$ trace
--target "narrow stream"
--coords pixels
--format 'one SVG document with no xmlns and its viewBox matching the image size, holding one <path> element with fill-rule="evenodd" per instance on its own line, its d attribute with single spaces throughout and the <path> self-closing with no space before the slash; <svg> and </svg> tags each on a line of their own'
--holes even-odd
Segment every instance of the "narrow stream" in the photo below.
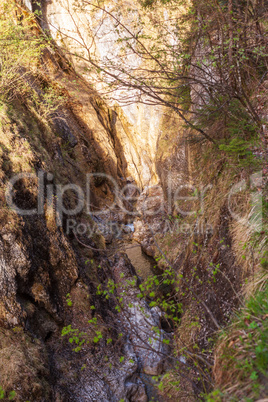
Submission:
<svg viewBox="0 0 268 402">
<path fill-rule="evenodd" d="M 147 256 L 142 250 L 141 246 L 137 242 L 133 241 L 130 243 L 125 243 L 126 248 L 125 251 L 129 258 L 137 273 L 142 280 L 146 280 L 150 275 L 155 275 L 155 270 L 154 268 L 156 264 L 155 260 L 151 257 Z M 163 398 L 158 394 L 158 390 L 156 386 L 152 377 L 146 374 L 142 373 L 141 372 L 140 376 L 146 387 L 147 396 L 149 401 L 159 402 L 163 402 Z M 136 247 L 129 247 L 134 246 Z"/>
<path fill-rule="evenodd" d="M 161 276 L 161 271 L 156 268 L 156 262 L 153 258 L 146 255 L 142 250 L 140 244 L 132 239 L 134 228 L 133 222 L 132 224 L 125 225 L 131 229 L 130 233 L 123 235 L 116 239 L 110 246 L 114 250 L 115 247 L 117 247 L 122 251 L 126 253 L 137 274 L 142 281 L 146 281 L 150 276 L 160 274 Z M 148 398 L 148 402 L 164 402 L 164 399 L 158 393 L 158 389 L 152 376 L 145 374 L 141 372 L 140 377 L 145 385 Z M 162 295 L 168 289 L 166 289 L 158 289 Z"/>
</svg>

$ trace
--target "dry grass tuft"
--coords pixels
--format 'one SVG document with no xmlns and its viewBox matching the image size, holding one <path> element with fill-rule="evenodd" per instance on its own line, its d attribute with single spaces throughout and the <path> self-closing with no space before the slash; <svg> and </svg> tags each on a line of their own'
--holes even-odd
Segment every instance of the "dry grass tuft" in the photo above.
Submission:
<svg viewBox="0 0 268 402">
<path fill-rule="evenodd" d="M 0 329 L 0 385 L 7 394 L 12 391 L 16 392 L 15 400 L 24 402 L 31 396 L 32 400 L 41 401 L 43 397 L 47 400 L 50 399 L 48 382 L 49 372 L 47 364 L 47 359 L 42 350 L 40 342 L 32 339 L 24 333 L 23 328 L 17 327 L 11 330 Z"/>
<path fill-rule="evenodd" d="M 215 380 L 215 388 L 220 390 L 222 397 L 221 401 L 238 401 L 255 400 L 267 396 L 268 391 L 267 387 L 268 373 L 267 367 L 268 363 L 268 353 L 267 349 L 268 339 L 268 276 L 266 273 L 266 287 L 255 293 L 249 300 L 246 306 L 235 321 L 221 338 L 218 344 L 215 355 L 215 362 L 213 371 Z"/>
</svg>

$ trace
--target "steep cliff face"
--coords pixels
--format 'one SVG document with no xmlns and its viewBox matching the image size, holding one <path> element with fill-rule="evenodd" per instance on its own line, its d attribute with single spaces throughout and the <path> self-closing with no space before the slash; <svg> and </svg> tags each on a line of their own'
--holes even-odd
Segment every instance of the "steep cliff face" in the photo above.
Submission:
<svg viewBox="0 0 268 402">
<path fill-rule="evenodd" d="M 48 31 L 59 46 L 68 56 L 78 73 L 104 97 L 106 104 L 112 108 L 110 126 L 113 133 L 113 139 L 119 146 L 127 164 L 128 173 L 141 187 L 158 184 L 159 179 L 157 165 L 159 157 L 158 152 L 158 146 L 162 136 L 179 138 L 181 134 L 179 128 L 180 122 L 175 120 L 175 125 L 166 123 L 169 119 L 170 112 L 162 106 L 145 104 L 149 102 L 140 98 L 139 90 L 116 90 L 109 94 L 109 77 L 106 81 L 107 85 L 100 81 L 100 78 L 88 62 L 91 53 L 97 54 L 101 62 L 108 60 L 114 61 L 125 66 L 140 66 L 141 60 L 134 54 L 122 58 L 120 28 L 116 28 L 117 24 L 113 17 L 106 13 L 100 8 L 93 10 L 85 3 L 81 4 L 71 0 L 54 1 L 44 1 L 38 5 L 34 1 L 25 3 L 33 10 L 39 9 L 40 14 L 40 23 L 43 28 Z M 118 17 L 127 28 L 136 31 L 138 25 L 141 21 L 142 11 L 141 6 L 137 1 L 130 6 L 126 1 L 119 4 L 111 2 L 104 5 L 106 9 Z M 144 34 L 159 35 L 153 21 L 149 16 L 146 20 L 146 25 L 144 29 Z M 160 13 L 159 18 L 168 19 L 163 8 Z M 179 158 L 185 158 L 182 151 Z M 182 142 L 180 151 L 184 146 Z"/>
</svg>

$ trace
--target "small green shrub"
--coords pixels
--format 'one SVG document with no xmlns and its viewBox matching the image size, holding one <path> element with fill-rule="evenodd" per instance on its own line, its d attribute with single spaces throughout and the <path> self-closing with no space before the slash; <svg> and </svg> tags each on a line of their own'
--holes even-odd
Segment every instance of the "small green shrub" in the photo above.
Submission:
<svg viewBox="0 0 268 402">
<path fill-rule="evenodd" d="M 249 166 L 256 165 L 257 161 L 251 149 L 250 148 L 252 147 L 252 143 L 241 138 L 236 137 L 234 138 L 233 138 L 228 142 L 219 145 L 219 149 L 226 152 L 231 157 L 235 159 L 240 166 L 245 166 L 243 167 Z"/>
<path fill-rule="evenodd" d="M 6 398 L 11 401 L 14 400 L 15 400 L 16 396 L 16 392 L 15 391 L 11 391 L 7 394 L 4 389 L 0 386 L 0 398 L 1 400 Z"/>
</svg>

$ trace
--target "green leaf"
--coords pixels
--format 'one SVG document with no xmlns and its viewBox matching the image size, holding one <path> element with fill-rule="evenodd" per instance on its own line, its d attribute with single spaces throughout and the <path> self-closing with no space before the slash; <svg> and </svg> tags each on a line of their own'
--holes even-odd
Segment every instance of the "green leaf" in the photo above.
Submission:
<svg viewBox="0 0 268 402">
<path fill-rule="evenodd" d="M 256 371 L 253 371 L 250 376 L 250 379 L 254 381 L 258 379 L 258 375 Z"/>
</svg>

